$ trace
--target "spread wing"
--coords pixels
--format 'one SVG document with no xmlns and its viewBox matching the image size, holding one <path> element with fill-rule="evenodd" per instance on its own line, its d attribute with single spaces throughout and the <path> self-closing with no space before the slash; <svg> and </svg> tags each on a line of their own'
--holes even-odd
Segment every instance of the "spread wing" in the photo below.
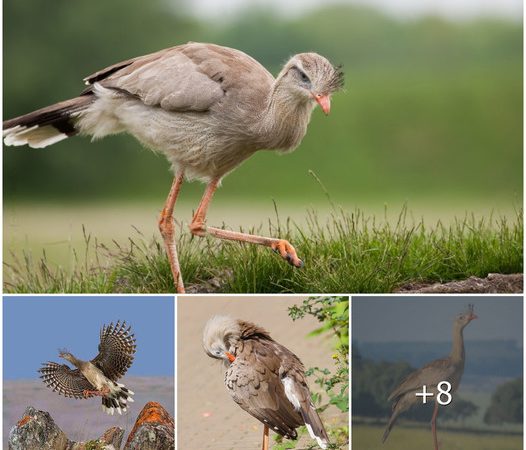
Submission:
<svg viewBox="0 0 526 450">
<path fill-rule="evenodd" d="M 86 390 L 95 390 L 95 387 L 82 375 L 78 369 L 71 370 L 67 365 L 60 364 L 53 362 L 47 362 L 39 369 L 40 377 L 47 386 L 55 392 L 68 397 L 79 399 L 88 398 L 94 396 L 90 394 L 86 396 L 82 393 Z"/>
<path fill-rule="evenodd" d="M 105 86 L 138 98 L 147 106 L 158 106 L 168 111 L 195 112 L 207 111 L 222 100 L 230 90 L 242 90 L 251 87 L 239 80 L 249 72 L 254 78 L 255 90 L 265 81 L 270 82 L 274 79 L 257 61 L 240 51 L 210 44 L 189 43 L 167 49 L 148 55 L 128 60 L 111 66 L 84 79 L 88 85 L 98 82 Z"/>
<path fill-rule="evenodd" d="M 279 376 L 280 362 L 271 349 L 265 342 L 255 341 L 249 341 L 245 343 L 243 351 L 238 354 L 236 359 L 230 366 L 226 374 L 225 383 L 233 399 L 246 411 L 260 421 L 268 426 L 281 435 L 292 438 L 297 438 L 296 428 L 304 423 L 300 415 L 286 396 L 284 386 Z"/>
<path fill-rule="evenodd" d="M 419 389 L 424 385 L 431 387 L 435 386 L 442 381 L 449 379 L 455 369 L 451 366 L 449 358 L 445 358 L 436 360 L 424 366 L 420 369 L 408 375 L 395 389 L 389 396 L 388 399 L 390 401 L 404 395 L 405 393 Z"/>
<path fill-rule="evenodd" d="M 122 322 L 118 321 L 115 325 L 112 323 L 107 326 L 103 326 L 100 333 L 99 353 L 91 362 L 97 367 L 111 380 L 116 381 L 124 375 L 133 362 L 136 349 L 135 338 L 131 331 L 131 327 L 126 327 L 126 322 Z"/>
</svg>

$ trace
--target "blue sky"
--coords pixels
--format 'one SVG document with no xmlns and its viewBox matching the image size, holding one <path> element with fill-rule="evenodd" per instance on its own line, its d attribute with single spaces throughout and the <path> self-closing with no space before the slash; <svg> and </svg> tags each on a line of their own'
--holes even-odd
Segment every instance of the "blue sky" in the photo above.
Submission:
<svg viewBox="0 0 526 450">
<path fill-rule="evenodd" d="M 425 342 L 448 341 L 450 338 L 452 323 L 457 314 L 464 311 L 467 304 L 472 303 L 478 319 L 471 323 L 465 334 L 472 340 L 501 339 L 512 339 L 518 341 L 521 347 L 523 342 L 523 296 L 486 296 L 382 296 L 368 297 L 352 296 L 352 339 L 369 342 L 404 341 L 409 342 Z"/>
<path fill-rule="evenodd" d="M 136 338 L 137 350 L 134 363 L 126 374 L 132 376 L 173 376 L 174 360 L 174 296 L 63 296 L 24 296 L 16 297 L 4 296 L 3 317 L 3 351 L 4 363 L 3 367 L 4 379 L 29 379 L 38 377 L 37 371 L 43 362 L 50 361 L 66 363 L 58 357 L 58 349 L 65 347 L 78 358 L 88 360 L 96 356 L 100 329 L 102 325 L 124 319 L 131 326 Z"/>
</svg>

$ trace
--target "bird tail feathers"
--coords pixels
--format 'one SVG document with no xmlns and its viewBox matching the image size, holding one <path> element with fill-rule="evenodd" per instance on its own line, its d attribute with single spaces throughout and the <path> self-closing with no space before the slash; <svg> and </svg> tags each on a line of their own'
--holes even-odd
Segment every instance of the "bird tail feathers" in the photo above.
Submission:
<svg viewBox="0 0 526 450">
<path fill-rule="evenodd" d="M 385 443 L 397 419 L 398 415 L 399 414 L 395 412 L 397 411 L 394 411 L 390 418 L 387 426 L 383 435 L 382 439 L 382 443 Z"/>
<path fill-rule="evenodd" d="M 329 439 L 327 433 L 321 420 L 316 410 L 312 404 L 306 410 L 302 408 L 300 411 L 305 424 L 311 438 L 316 440 L 318 444 L 322 449 L 328 449 Z"/>
<path fill-rule="evenodd" d="M 3 136 L 5 145 L 11 145 L 15 146 L 28 145 L 34 148 L 42 148 L 53 144 L 74 135 L 79 133 L 75 126 L 76 116 L 90 105 L 94 99 L 93 95 L 83 95 L 78 97 L 61 102 L 3 122 Z"/>
<path fill-rule="evenodd" d="M 112 416 L 116 410 L 120 414 L 127 411 L 128 403 L 134 402 L 132 395 L 134 395 L 134 392 L 128 389 L 122 384 L 118 383 L 114 383 L 114 385 L 107 396 L 102 397 L 102 407 L 103 411 Z"/>
</svg>

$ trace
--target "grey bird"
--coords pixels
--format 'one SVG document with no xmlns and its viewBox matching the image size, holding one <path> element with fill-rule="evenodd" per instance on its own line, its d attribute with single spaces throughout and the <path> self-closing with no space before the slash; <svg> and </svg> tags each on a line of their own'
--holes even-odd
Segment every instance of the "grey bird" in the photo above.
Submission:
<svg viewBox="0 0 526 450">
<path fill-rule="evenodd" d="M 438 385 L 444 380 L 451 384 L 450 394 L 455 392 L 458 388 L 464 371 L 465 357 L 463 330 L 472 320 L 477 319 L 473 305 L 469 305 L 467 310 L 457 316 L 453 324 L 453 333 L 452 350 L 448 357 L 435 360 L 408 375 L 393 391 L 387 399 L 393 402 L 391 416 L 383 436 L 382 442 L 386 441 L 399 415 L 411 407 L 422 402 L 422 397 L 416 396 L 416 392 L 422 392 L 424 384 L 428 392 L 433 393 L 435 404 L 431 423 L 435 450 L 438 450 L 438 442 L 436 430 L 436 423 L 439 405 L 437 401 Z"/>
<path fill-rule="evenodd" d="M 203 335 L 203 347 L 208 356 L 222 361 L 226 369 L 225 384 L 234 401 L 244 410 L 264 424 L 263 443 L 262 449 L 268 449 L 269 427 L 282 436 L 291 439 L 297 439 L 296 428 L 305 424 L 310 435 L 323 450 L 329 446 L 329 439 L 323 424 L 312 402 L 310 392 L 306 381 L 304 367 L 298 357 L 285 347 L 272 339 L 267 331 L 253 323 L 224 316 L 214 316 L 206 324 Z"/>
<path fill-rule="evenodd" d="M 79 96 L 4 122 L 4 141 L 6 145 L 28 145 L 36 148 L 45 147 L 77 134 L 89 135 L 94 139 L 123 132 L 131 134 L 147 147 L 166 156 L 172 165 L 174 180 L 159 220 L 159 227 L 169 259 L 176 290 L 182 294 L 184 288 L 175 242 L 173 215 L 175 203 L 184 179 L 199 179 L 208 185 L 190 225 L 191 232 L 198 236 L 210 235 L 222 239 L 258 244 L 272 248 L 293 266 L 301 267 L 303 263 L 290 243 L 282 239 L 259 236 L 206 226 L 206 213 L 212 197 L 222 178 L 258 150 L 276 149 L 284 153 L 295 149 L 303 139 L 313 110 L 316 104 L 329 114 L 331 95 L 343 87 L 343 72 L 317 53 L 303 53 L 292 56 L 275 79 L 259 62 L 241 51 L 212 44 L 191 42 L 112 65 L 85 78 L 86 88 Z"/>
<path fill-rule="evenodd" d="M 115 410 L 120 414 L 127 411 L 128 404 L 134 401 L 132 397 L 134 393 L 118 381 L 126 372 L 133 362 L 136 349 L 135 336 L 130 332 L 132 327 L 127 327 L 125 322 L 118 321 L 117 323 L 103 326 L 100 332 L 99 354 L 90 361 L 82 361 L 66 350 L 60 350 L 59 356 L 74 365 L 76 369 L 71 369 L 68 365 L 51 362 L 44 363 L 39 370 L 41 379 L 53 391 L 70 398 L 85 399 L 101 395 L 103 412 L 113 415 Z"/>
</svg>

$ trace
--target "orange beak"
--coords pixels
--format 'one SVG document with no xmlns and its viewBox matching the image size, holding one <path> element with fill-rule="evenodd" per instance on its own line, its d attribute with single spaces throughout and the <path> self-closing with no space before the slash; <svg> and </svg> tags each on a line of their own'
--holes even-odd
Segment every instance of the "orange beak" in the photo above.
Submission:
<svg viewBox="0 0 526 450">
<path fill-rule="evenodd" d="M 228 352 L 225 352 L 225 354 L 230 362 L 230 363 L 234 362 L 235 358 L 236 359 L 234 355 Z"/>
<path fill-rule="evenodd" d="M 325 114 L 327 116 L 330 112 L 330 95 L 328 94 L 324 95 L 320 94 L 313 94 L 313 96 L 315 100 L 320 106 Z"/>
</svg>

